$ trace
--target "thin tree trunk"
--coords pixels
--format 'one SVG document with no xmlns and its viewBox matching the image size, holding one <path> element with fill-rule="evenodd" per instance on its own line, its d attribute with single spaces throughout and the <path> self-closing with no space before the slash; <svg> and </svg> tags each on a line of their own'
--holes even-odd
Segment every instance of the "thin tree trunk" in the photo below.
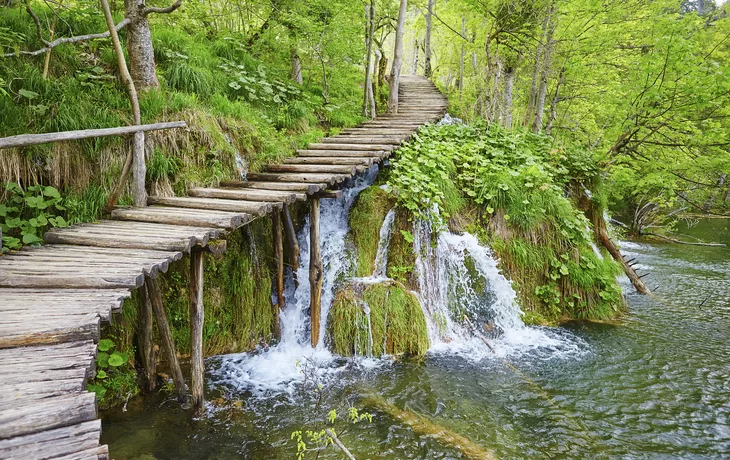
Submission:
<svg viewBox="0 0 730 460">
<path fill-rule="evenodd" d="M 366 37 L 367 60 L 363 110 L 364 117 L 376 118 L 375 101 L 373 91 L 372 77 L 373 71 L 373 46 L 375 27 L 375 2 L 373 0 L 365 7 L 366 11 L 367 26 Z"/>
<path fill-rule="evenodd" d="M 302 85 L 303 81 L 301 61 L 296 48 L 293 44 L 290 48 L 291 72 L 291 77 L 297 84 Z"/>
<path fill-rule="evenodd" d="M 547 13 L 549 22 L 546 39 L 544 57 L 541 73 L 540 83 L 535 108 L 535 117 L 532 126 L 532 132 L 538 132 L 542 129 L 544 108 L 547 91 L 547 86 L 552 63 L 552 54 L 554 47 L 554 39 L 553 37 L 556 24 L 553 18 L 553 6 L 551 6 Z"/>
<path fill-rule="evenodd" d="M 419 58 L 420 46 L 419 42 L 417 38 L 415 38 L 414 41 L 414 56 L 411 70 L 411 74 L 413 75 L 417 75 L 418 71 L 418 64 Z"/>
<path fill-rule="evenodd" d="M 57 26 L 58 16 L 63 4 L 63 0 L 59 0 L 55 13 L 53 23 L 51 28 L 49 37 L 48 41 L 52 42 L 54 38 L 55 32 Z M 43 72 L 43 78 L 47 79 L 49 71 L 50 60 L 52 52 L 52 50 L 48 50 L 45 55 L 44 67 Z"/>
<path fill-rule="evenodd" d="M 107 206 L 114 206 L 125 184 L 130 170 L 134 162 L 133 192 L 134 205 L 140 207 L 146 206 L 147 196 L 145 186 L 146 167 L 145 163 L 144 132 L 137 132 L 134 137 L 133 148 L 125 162 L 119 183 L 111 195 Z M 134 125 L 141 125 L 141 113 L 135 84 L 127 67 L 126 61 L 107 0 L 100 0 L 117 58 L 121 78 L 127 90 L 132 107 Z"/>
<path fill-rule="evenodd" d="M 395 40 L 393 64 L 391 68 L 391 76 L 389 84 L 390 88 L 388 107 L 390 113 L 398 113 L 398 94 L 403 56 L 403 39 L 407 5 L 407 0 L 400 0 L 399 13 Z"/>
<path fill-rule="evenodd" d="M 459 90 L 459 101 L 460 103 L 463 95 L 464 84 L 465 62 L 465 44 L 462 39 L 460 54 L 459 69 L 458 92 Z M 467 32 L 466 29 L 466 18 L 464 14 L 462 14 L 461 20 L 461 32 L 463 37 L 466 37 Z"/>
<path fill-rule="evenodd" d="M 549 136 L 553 127 L 553 125 L 557 117 L 557 106 L 560 100 L 560 88 L 564 80 L 565 69 L 563 66 L 560 71 L 553 98 L 551 103 L 550 116 L 545 130 L 545 134 Z"/>
<path fill-rule="evenodd" d="M 548 35 L 550 16 L 550 9 L 549 9 L 543 21 L 542 28 L 542 38 L 536 49 L 535 58 L 531 81 L 530 91 L 528 99 L 528 105 L 523 122 L 523 126 L 530 126 L 535 108 L 538 90 L 538 84 L 543 55 L 544 55 Z"/>
<path fill-rule="evenodd" d="M 424 43 L 424 75 L 428 78 L 432 77 L 431 49 L 432 21 L 433 11 L 435 7 L 435 0 L 428 0 L 427 5 L 427 11 L 425 17 L 426 23 L 426 27 Z"/>
<path fill-rule="evenodd" d="M 136 87 L 141 91 L 159 87 L 159 82 L 156 73 L 154 54 L 149 21 L 146 16 L 141 13 L 144 8 L 144 0 L 124 0 L 126 15 L 131 21 L 126 27 L 127 39 L 127 47 L 130 63 L 130 71 Z"/>
<path fill-rule="evenodd" d="M 510 65 L 511 66 L 506 67 L 503 74 L 504 81 L 504 85 L 502 101 L 501 123 L 503 127 L 512 128 L 513 92 L 514 82 L 516 71 L 515 67 Z"/>
</svg>

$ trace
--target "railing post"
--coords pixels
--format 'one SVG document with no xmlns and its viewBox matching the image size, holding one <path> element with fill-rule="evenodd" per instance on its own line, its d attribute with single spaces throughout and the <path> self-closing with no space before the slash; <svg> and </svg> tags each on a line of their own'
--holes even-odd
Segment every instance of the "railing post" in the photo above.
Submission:
<svg viewBox="0 0 730 460">
<path fill-rule="evenodd" d="M 147 206 L 146 178 L 145 139 L 145 135 L 144 131 L 137 131 L 134 136 L 134 147 L 133 185 L 132 189 L 134 202 L 134 207 L 143 207 Z"/>
</svg>

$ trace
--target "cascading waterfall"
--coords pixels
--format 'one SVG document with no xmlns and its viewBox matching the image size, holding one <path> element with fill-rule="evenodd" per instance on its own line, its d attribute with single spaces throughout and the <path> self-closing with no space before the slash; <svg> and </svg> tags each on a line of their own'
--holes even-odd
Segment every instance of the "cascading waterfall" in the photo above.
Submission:
<svg viewBox="0 0 730 460">
<path fill-rule="evenodd" d="M 558 351 L 578 351 L 583 348 L 582 344 L 564 338 L 544 328 L 526 327 L 521 318 L 522 313 L 516 301 L 516 294 L 510 283 L 500 272 L 490 249 L 480 243 L 476 237 L 468 233 L 457 234 L 444 230 L 435 235 L 434 224 L 429 220 L 419 220 L 414 223 L 414 246 L 419 295 L 427 322 L 432 353 L 456 353 L 472 359 L 481 359 L 493 353 L 470 328 L 479 328 L 478 334 L 489 340 L 499 356 L 538 349 L 542 349 L 551 353 Z M 435 236 L 436 244 L 431 244 Z"/>
<path fill-rule="evenodd" d="M 349 231 L 349 211 L 358 194 L 373 183 L 378 173 L 378 167 L 374 166 L 364 175 L 356 178 L 351 185 L 345 189 L 342 197 L 337 199 L 322 199 L 320 211 L 320 240 L 324 274 L 321 304 L 321 334 L 317 346 L 313 349 L 310 344 L 309 305 L 310 301 L 309 270 L 309 250 L 310 224 L 308 216 L 298 236 L 300 251 L 299 269 L 294 275 L 299 282 L 297 287 L 291 275 L 286 281 L 286 306 L 280 313 L 281 341 L 266 351 L 226 355 L 219 358 L 219 366 L 213 373 L 212 384 L 223 383 L 230 387 L 249 389 L 262 396 L 283 391 L 293 392 L 295 382 L 301 381 L 302 375 L 298 366 L 304 359 L 314 359 L 320 366 L 319 373 L 338 372 L 340 368 L 324 366 L 332 360 L 332 356 L 324 344 L 327 317 L 334 298 L 335 286 L 339 278 L 351 268 L 352 262 L 347 250 L 346 237 Z"/>
</svg>

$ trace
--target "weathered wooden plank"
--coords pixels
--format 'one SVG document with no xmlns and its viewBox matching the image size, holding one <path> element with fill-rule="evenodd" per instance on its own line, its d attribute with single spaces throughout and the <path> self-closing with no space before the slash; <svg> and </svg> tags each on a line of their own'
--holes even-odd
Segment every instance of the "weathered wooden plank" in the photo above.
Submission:
<svg viewBox="0 0 730 460">
<path fill-rule="evenodd" d="M 292 192 L 296 193 L 301 192 L 308 194 L 314 193 L 325 188 L 330 184 L 326 183 L 322 183 L 286 182 L 247 181 L 224 181 L 220 183 L 222 187 L 241 188 L 247 188 L 261 190 L 266 190 Z"/>
<path fill-rule="evenodd" d="M 203 328 L 204 322 L 204 312 L 203 297 L 204 281 L 203 277 L 204 263 L 204 252 L 201 250 L 193 250 L 191 253 L 190 268 L 189 303 L 189 316 L 191 340 L 191 381 L 192 403 L 197 413 L 201 413 L 203 408 L 204 398 L 203 392 L 204 380 Z"/>
<path fill-rule="evenodd" d="M 299 157 L 321 157 L 344 158 L 371 158 L 376 161 L 386 158 L 390 155 L 390 152 L 379 150 L 298 150 L 297 153 Z"/>
<path fill-rule="evenodd" d="M 376 162 L 380 157 L 360 157 L 340 158 L 333 156 L 312 156 L 310 157 L 296 157 L 285 159 L 283 163 L 290 164 L 302 164 L 325 165 L 353 165 L 370 166 Z"/>
<path fill-rule="evenodd" d="M 251 190 L 211 188 L 195 188 L 188 191 L 191 196 L 213 198 L 222 198 L 240 200 L 256 201 L 261 202 L 275 202 L 290 203 L 296 200 L 296 194 L 292 192 L 281 192 L 266 190 L 256 191 L 258 190 Z"/>
<path fill-rule="evenodd" d="M 17 273 L 4 270 L 0 272 L 0 287 L 26 287 L 35 288 L 44 287 L 73 288 L 89 288 L 93 289 L 104 288 L 135 288 L 141 285 L 140 279 L 144 280 L 144 273 L 141 272 L 137 275 L 114 275 L 84 274 L 80 276 L 70 273 L 62 274 L 57 272 L 45 273 Z M 68 267 L 70 271 L 74 267 Z M 80 238 L 79 241 L 86 241 Z"/>
<path fill-rule="evenodd" d="M 268 202 L 254 202 L 238 200 L 211 198 L 179 197 L 164 197 L 154 196 L 148 198 L 148 204 L 154 204 L 175 207 L 214 210 L 249 213 L 255 216 L 261 216 L 270 212 L 273 208 L 272 203 Z"/>
<path fill-rule="evenodd" d="M 14 313 L 3 312 L 3 316 L 0 320 L 0 348 L 7 348 L 34 345 L 53 344 L 89 340 L 98 341 L 100 332 L 100 318 L 98 314 L 88 314 L 80 316 L 34 316 L 18 312 Z"/>
<path fill-rule="evenodd" d="M 101 420 L 93 420 L 69 426 L 18 437 L 0 440 L 0 458 L 7 459 L 27 460 L 32 459 L 43 460 L 68 455 L 74 456 L 83 455 L 84 451 L 98 448 L 101 431 Z"/>
<path fill-rule="evenodd" d="M 228 213 L 219 211 L 210 211 L 184 212 L 182 208 L 155 206 L 150 207 L 140 208 L 115 209 L 110 216 L 115 219 L 162 223 L 176 225 L 209 226 L 225 228 L 230 229 L 239 227 L 244 223 L 250 221 L 249 215 L 243 214 Z"/>
<path fill-rule="evenodd" d="M 284 182 L 298 182 L 321 183 L 333 184 L 344 181 L 349 176 L 338 174 L 308 173 L 251 173 L 247 175 L 250 180 L 256 181 L 275 182 L 279 181 Z"/>
<path fill-rule="evenodd" d="M 16 406 L 0 412 L 0 439 L 7 439 L 17 436 L 36 433 L 48 430 L 65 427 L 76 424 L 96 419 L 97 415 L 95 393 L 83 392 L 78 394 L 57 396 L 40 401 L 32 401 L 28 405 L 19 400 Z"/>
<path fill-rule="evenodd" d="M 350 165 L 319 165 L 301 164 L 303 165 L 295 164 L 281 164 L 279 165 L 274 165 L 266 167 L 267 171 L 278 173 L 284 172 L 301 173 L 330 173 L 350 175 L 355 175 L 357 167 Z"/>
<path fill-rule="evenodd" d="M 389 151 L 393 150 L 395 146 L 386 144 L 374 144 L 376 143 L 360 144 L 347 143 L 341 142 L 343 143 L 310 143 L 307 150 L 353 150 L 357 151 L 364 150 L 378 150 Z"/>
<path fill-rule="evenodd" d="M 322 139 L 320 143 L 327 144 L 355 144 L 378 145 L 400 145 L 404 138 L 392 136 L 387 137 L 383 136 L 376 137 L 353 135 L 348 135 L 346 136 L 339 136 Z"/>
</svg>

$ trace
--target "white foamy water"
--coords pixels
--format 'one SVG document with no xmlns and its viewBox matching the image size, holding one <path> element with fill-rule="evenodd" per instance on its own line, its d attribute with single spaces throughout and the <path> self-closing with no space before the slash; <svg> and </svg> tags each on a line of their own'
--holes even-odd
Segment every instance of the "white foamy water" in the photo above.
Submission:
<svg viewBox="0 0 730 460">
<path fill-rule="evenodd" d="M 422 220 L 414 223 L 414 247 L 420 300 L 426 316 L 432 353 L 446 354 L 453 353 L 461 355 L 471 360 L 478 360 L 492 356 L 502 357 L 529 354 L 542 358 L 580 353 L 587 349 L 587 345 L 575 337 L 553 331 L 546 328 L 526 327 L 521 319 L 522 313 L 516 301 L 516 294 L 510 282 L 499 271 L 496 260 L 487 246 L 480 244 L 476 237 L 468 233 L 457 234 L 443 231 L 434 236 L 433 224 Z M 472 328 L 481 328 L 486 325 L 489 331 L 480 331 L 475 334 Z M 485 338 L 494 351 L 484 343 Z M 435 247 L 431 242 L 435 236 L 436 242 Z"/>
<path fill-rule="evenodd" d="M 352 262 L 346 246 L 346 237 L 349 231 L 349 211 L 358 194 L 373 183 L 379 168 L 375 165 L 363 176 L 356 178 L 351 186 L 346 189 L 340 199 L 322 199 L 320 211 L 320 241 L 324 276 L 321 303 L 320 335 L 316 348 L 311 348 L 310 321 L 308 312 L 310 300 L 309 265 L 310 222 L 308 217 L 298 237 L 300 248 L 300 265 L 295 277 L 299 280 L 297 287 L 291 277 L 287 280 L 286 306 L 280 313 L 281 340 L 278 344 L 266 350 L 258 350 L 253 352 L 218 357 L 219 365 L 213 372 L 212 384 L 224 384 L 235 389 L 248 389 L 260 396 L 292 391 L 303 378 L 300 366 L 307 359 L 315 360 L 317 371 L 325 376 L 341 371 L 348 363 L 334 363 L 333 356 L 324 345 L 327 318 L 334 298 L 336 284 L 341 277 L 350 270 Z M 372 365 L 363 362 L 355 365 Z"/>
</svg>

